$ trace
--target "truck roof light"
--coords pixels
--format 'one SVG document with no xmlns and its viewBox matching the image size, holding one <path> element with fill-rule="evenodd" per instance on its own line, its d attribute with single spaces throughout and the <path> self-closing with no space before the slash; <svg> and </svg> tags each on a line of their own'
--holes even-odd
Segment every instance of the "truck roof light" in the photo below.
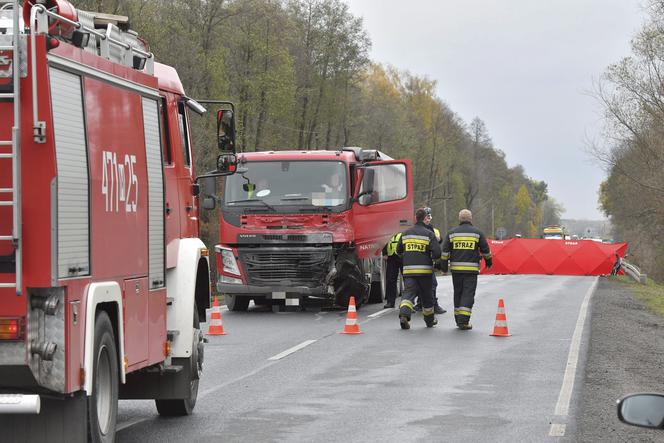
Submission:
<svg viewBox="0 0 664 443">
<path fill-rule="evenodd" d="M 0 318 L 0 340 L 13 340 L 15 341 L 23 339 L 24 334 L 23 319 L 21 318 Z"/>
</svg>

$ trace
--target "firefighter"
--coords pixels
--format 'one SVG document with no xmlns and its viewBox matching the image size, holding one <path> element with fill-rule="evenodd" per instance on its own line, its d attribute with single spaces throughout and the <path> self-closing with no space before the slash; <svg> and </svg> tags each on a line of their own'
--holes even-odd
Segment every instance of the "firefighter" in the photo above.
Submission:
<svg viewBox="0 0 664 443">
<path fill-rule="evenodd" d="M 439 229 L 434 227 L 431 223 L 432 219 L 432 211 L 430 207 L 425 208 L 426 215 L 424 221 L 425 226 L 433 232 L 438 242 L 442 245 L 442 238 L 441 233 Z M 434 271 L 432 275 L 432 289 L 434 306 L 434 310 L 435 314 L 443 314 L 448 312 L 440 306 L 437 295 L 437 287 L 438 285 L 436 276 Z M 418 300 L 416 307 L 417 312 L 421 310 L 421 301 Z"/>
<path fill-rule="evenodd" d="M 397 245 L 402 235 L 401 231 L 391 237 L 389 241 L 383 249 L 383 256 L 387 257 L 386 260 L 386 284 L 385 293 L 386 303 L 383 308 L 394 308 L 397 296 L 397 289 L 399 272 L 401 271 L 402 263 L 401 257 L 397 253 Z"/>
<path fill-rule="evenodd" d="M 402 272 L 405 286 L 399 310 L 400 325 L 402 329 L 409 329 L 411 316 L 414 311 L 414 299 L 419 296 L 423 306 L 423 316 L 426 326 L 430 328 L 437 324 L 434 311 L 432 293 L 433 260 L 439 259 L 441 254 L 441 248 L 433 232 L 426 227 L 424 223 L 426 212 L 424 208 L 416 210 L 416 225 L 402 233 L 397 245 L 397 253 L 402 255 L 403 268 Z"/>
<path fill-rule="evenodd" d="M 484 258 L 487 268 L 492 268 L 492 258 L 489 246 L 485 236 L 481 231 L 472 225 L 472 212 L 467 209 L 462 209 L 459 213 L 459 226 L 452 229 L 445 236 L 442 248 L 440 267 L 443 272 L 451 271 L 454 290 L 454 314 L 456 323 L 459 329 L 466 330 L 473 329 L 470 321 L 474 300 L 480 266 L 480 255 Z"/>
</svg>

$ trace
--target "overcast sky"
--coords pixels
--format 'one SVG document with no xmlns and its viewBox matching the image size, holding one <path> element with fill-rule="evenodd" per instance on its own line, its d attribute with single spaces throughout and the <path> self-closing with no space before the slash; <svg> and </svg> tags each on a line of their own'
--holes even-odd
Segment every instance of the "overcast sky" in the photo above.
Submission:
<svg viewBox="0 0 664 443">
<path fill-rule="evenodd" d="M 354 14 L 364 17 L 365 26 L 373 43 L 371 59 L 438 80 L 438 95 L 468 124 L 476 115 L 485 122 L 496 148 L 505 151 L 509 165 L 523 164 L 528 176 L 549 183 L 549 193 L 566 208 L 564 218 L 602 219 L 603 215 L 597 208 L 597 192 L 606 172 L 586 151 L 587 140 L 594 138 L 602 129 L 601 108 L 588 93 L 609 64 L 630 54 L 629 42 L 646 18 L 642 0 L 348 0 Z"/>
</svg>

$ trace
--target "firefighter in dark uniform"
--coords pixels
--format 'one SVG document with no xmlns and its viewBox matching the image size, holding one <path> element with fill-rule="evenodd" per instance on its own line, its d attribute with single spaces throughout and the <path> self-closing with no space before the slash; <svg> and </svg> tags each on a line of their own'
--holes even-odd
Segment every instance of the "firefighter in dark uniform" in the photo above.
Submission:
<svg viewBox="0 0 664 443">
<path fill-rule="evenodd" d="M 422 301 L 423 309 L 423 317 L 427 327 L 432 327 L 437 323 L 434 311 L 432 292 L 433 261 L 441 257 L 441 248 L 433 232 L 425 226 L 424 221 L 426 213 L 423 207 L 416 211 L 416 224 L 411 228 L 404 231 L 397 245 L 397 253 L 402 255 L 403 268 L 402 272 L 405 286 L 401 301 L 399 312 L 400 325 L 402 329 L 409 329 L 411 316 L 414 311 L 414 303 L 416 296 Z"/>
<path fill-rule="evenodd" d="M 402 263 L 401 257 L 397 253 L 397 245 L 403 233 L 399 232 L 390 238 L 390 239 L 383 249 L 383 254 L 386 258 L 386 284 L 385 293 L 386 303 L 383 308 L 394 308 L 397 296 L 397 289 L 399 272 L 401 271 Z"/>
<path fill-rule="evenodd" d="M 456 323 L 459 329 L 466 330 L 473 329 L 470 321 L 480 267 L 480 256 L 484 258 L 487 268 L 492 268 L 492 258 L 489 246 L 485 236 L 481 231 L 472 225 L 472 214 L 470 210 L 464 209 L 459 212 L 459 226 L 452 229 L 445 236 L 442 248 L 441 262 L 440 267 L 443 272 L 451 271 L 454 289 L 454 314 Z"/>
<path fill-rule="evenodd" d="M 431 208 L 427 207 L 423 209 L 425 209 L 426 215 L 424 222 L 425 226 L 432 231 L 435 235 L 438 242 L 442 245 L 442 238 L 441 233 L 439 229 L 434 227 L 431 223 L 432 217 L 432 212 Z M 435 314 L 443 314 L 447 312 L 446 310 L 441 307 L 438 301 L 437 292 L 437 287 L 438 285 L 436 276 L 434 271 L 432 275 L 432 291 L 434 304 L 434 308 Z M 421 310 L 421 301 L 417 301 L 416 310 Z"/>
</svg>

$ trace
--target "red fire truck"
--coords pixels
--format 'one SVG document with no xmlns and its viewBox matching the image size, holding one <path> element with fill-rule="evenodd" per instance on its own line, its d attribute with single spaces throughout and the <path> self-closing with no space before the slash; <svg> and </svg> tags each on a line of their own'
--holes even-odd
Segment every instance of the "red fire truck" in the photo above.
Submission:
<svg viewBox="0 0 664 443">
<path fill-rule="evenodd" d="M 21 7 L 17 0 L 0 3 L 0 441 L 114 441 L 118 398 L 154 399 L 160 415 L 189 415 L 195 405 L 203 359 L 203 339 L 199 325 L 209 304 L 208 250 L 198 236 L 198 185 L 194 177 L 189 121 L 190 109 L 200 114 L 206 109 L 185 95 L 175 69 L 155 62 L 146 43 L 128 28 L 127 18 L 77 10 L 65 0 L 25 1 Z M 234 168 L 232 112 L 223 110 L 217 114 L 221 153 L 214 175 L 230 174 Z"/>
<path fill-rule="evenodd" d="M 257 152 L 238 154 L 237 174 L 224 178 L 221 209 L 220 244 L 215 247 L 217 260 L 218 290 L 223 293 L 230 311 L 247 310 L 251 299 L 256 304 L 271 304 L 275 306 L 300 306 L 305 302 L 347 307 L 350 296 L 355 296 L 358 306 L 370 300 L 378 302 L 384 297 L 384 270 L 380 252 L 391 236 L 411 225 L 413 221 L 413 196 L 410 162 L 406 160 L 393 160 L 379 151 L 359 148 L 344 148 L 334 151 L 287 151 Z"/>
</svg>

